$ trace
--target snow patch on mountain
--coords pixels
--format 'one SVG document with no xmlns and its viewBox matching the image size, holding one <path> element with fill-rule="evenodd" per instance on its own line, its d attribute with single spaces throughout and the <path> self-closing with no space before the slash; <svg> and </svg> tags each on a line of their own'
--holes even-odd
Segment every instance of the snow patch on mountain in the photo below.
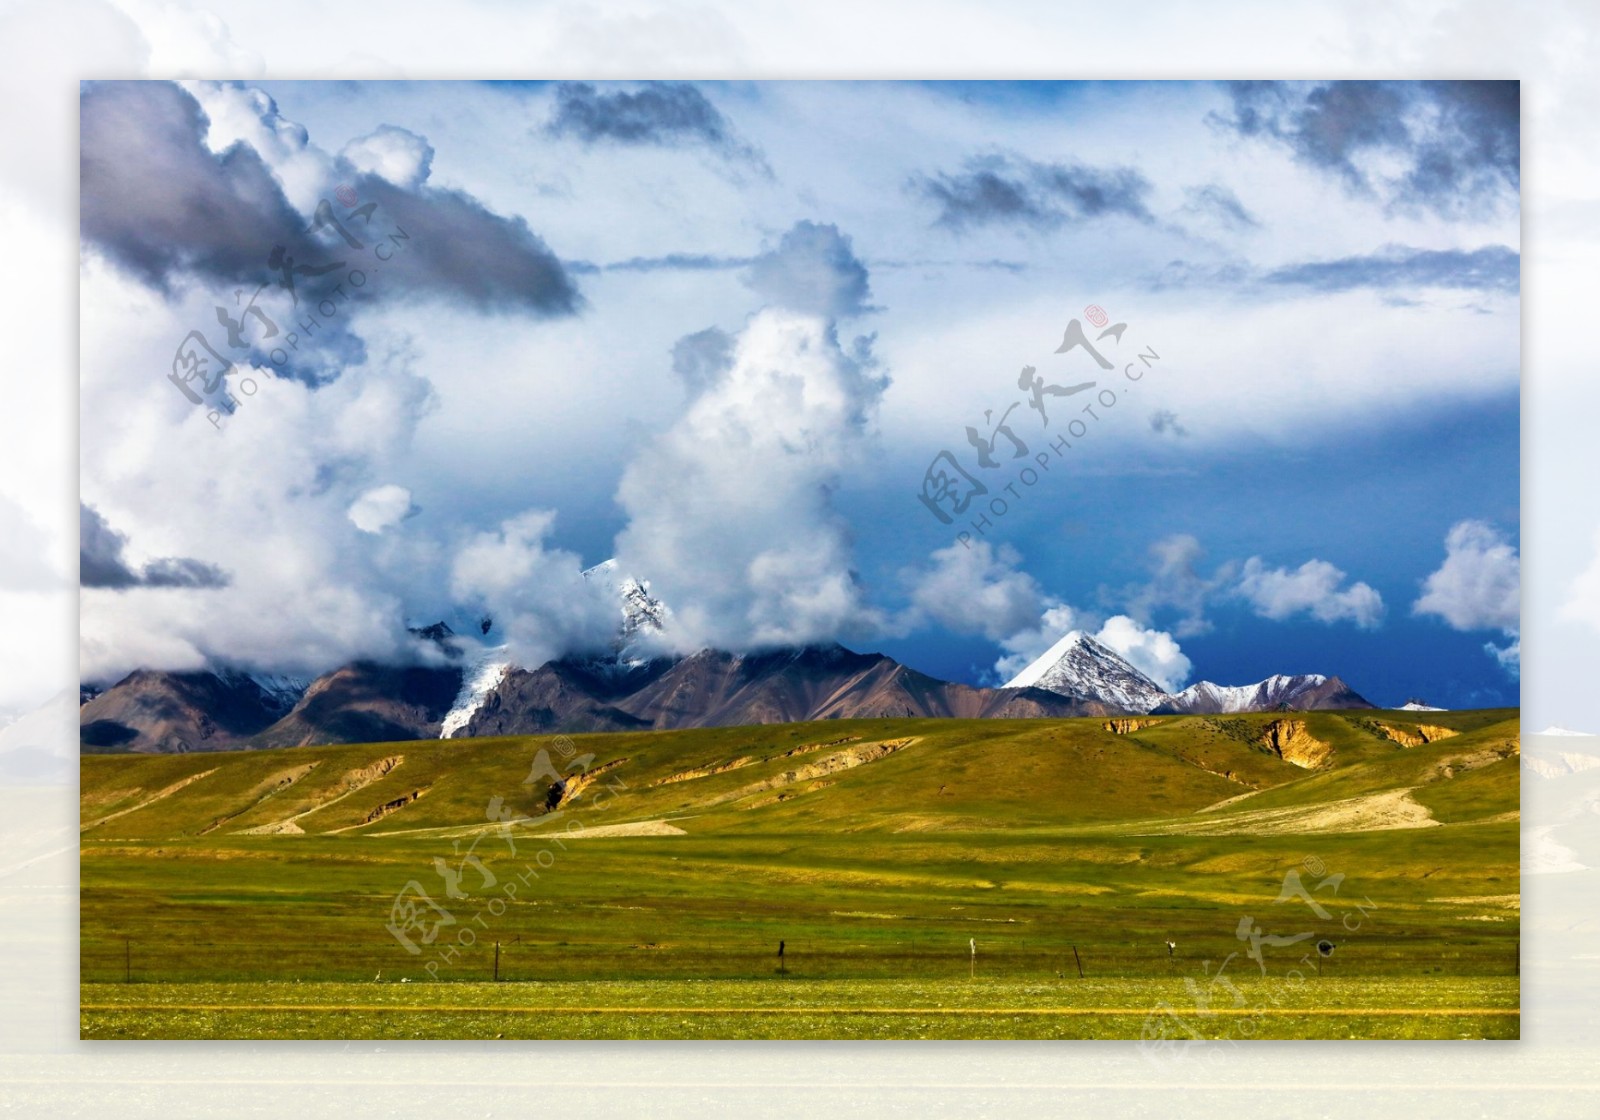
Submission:
<svg viewBox="0 0 1600 1120">
<path fill-rule="evenodd" d="M 298 703 L 310 686 L 310 679 L 278 674 L 251 673 L 238 675 L 253 682 L 265 695 L 270 709 L 286 714 Z M 217 675 L 225 680 L 234 675 L 224 670 Z"/>
<path fill-rule="evenodd" d="M 1418 699 L 1410 699 L 1397 710 L 1406 711 L 1447 711 L 1448 709 L 1429 705 Z"/>
<path fill-rule="evenodd" d="M 440 739 L 452 738 L 465 727 L 484 702 L 487 696 L 499 683 L 512 666 L 505 657 L 506 645 L 481 648 L 469 656 L 467 663 L 463 668 L 463 682 L 454 704 L 441 721 Z"/>
<path fill-rule="evenodd" d="M 1571 730 L 1557 725 L 1553 725 L 1538 734 L 1549 736 L 1560 736 L 1593 738 L 1594 736 L 1590 733 Z"/>
</svg>

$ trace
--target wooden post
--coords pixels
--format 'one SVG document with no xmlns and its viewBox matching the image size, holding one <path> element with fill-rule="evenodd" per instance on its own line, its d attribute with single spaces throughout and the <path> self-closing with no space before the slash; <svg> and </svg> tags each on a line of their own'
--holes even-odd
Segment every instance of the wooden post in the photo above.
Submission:
<svg viewBox="0 0 1600 1120">
<path fill-rule="evenodd" d="M 1075 945 L 1072 948 L 1080 979 L 1084 979 L 1084 974 L 1083 969 L 1079 955 Z"/>
</svg>

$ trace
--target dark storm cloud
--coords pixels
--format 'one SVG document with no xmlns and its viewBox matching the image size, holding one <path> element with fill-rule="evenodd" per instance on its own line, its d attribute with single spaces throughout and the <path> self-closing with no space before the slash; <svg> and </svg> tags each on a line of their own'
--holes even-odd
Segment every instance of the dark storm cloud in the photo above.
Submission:
<svg viewBox="0 0 1600 1120">
<path fill-rule="evenodd" d="M 743 281 L 758 294 L 775 305 L 832 319 L 860 314 L 869 309 L 870 292 L 868 270 L 854 254 L 851 239 L 833 225 L 801 220 L 783 235 L 777 247 L 754 259 Z"/>
<path fill-rule="evenodd" d="M 581 308 L 582 298 L 560 261 L 520 216 L 504 217 L 493 213 L 466 192 L 422 186 L 413 193 L 374 176 L 365 176 L 354 185 L 360 198 L 377 203 L 383 220 L 407 233 L 403 266 L 394 269 L 398 282 L 420 294 L 441 295 L 466 303 L 481 311 L 521 312 L 552 316 L 570 314 Z"/>
<path fill-rule="evenodd" d="M 1445 288 L 1507 292 L 1519 290 L 1519 254 L 1504 246 L 1490 246 L 1472 250 L 1424 250 L 1401 246 L 1389 246 L 1373 254 L 1285 266 L 1267 273 L 1263 278 L 1269 284 L 1306 286 L 1326 293 L 1360 288 L 1383 289 Z"/>
<path fill-rule="evenodd" d="M 199 105 L 188 93 L 167 82 L 90 83 L 80 96 L 80 219 L 82 236 L 125 269 L 154 286 L 165 288 L 173 276 L 188 273 L 235 284 L 261 273 L 271 247 L 306 224 L 288 204 L 267 167 L 253 149 L 239 144 L 216 156 L 201 142 L 208 125 Z"/>
<path fill-rule="evenodd" d="M 1212 120 L 1244 136 L 1265 137 L 1285 144 L 1301 161 L 1332 174 L 1354 192 L 1372 195 L 1392 204 L 1450 214 L 1514 202 L 1520 183 L 1520 90 L 1515 81 L 1434 81 L 1426 82 L 1336 82 L 1317 85 L 1269 82 L 1230 83 L 1231 115 L 1213 115 Z M 1389 175 L 1375 170 L 1376 160 L 1398 161 L 1399 171 Z"/>
<path fill-rule="evenodd" d="M 142 571 L 135 571 L 124 558 L 127 536 L 111 528 L 95 509 L 80 502 L 80 586 L 121 590 L 139 587 L 160 588 L 220 588 L 229 585 L 229 577 L 218 567 L 198 560 L 183 558 L 162 558 L 151 561 Z"/>
<path fill-rule="evenodd" d="M 311 241 L 306 220 L 290 206 L 268 168 L 252 148 L 241 143 L 215 155 L 204 144 L 208 122 L 195 98 L 167 82 L 110 82 L 85 85 L 80 98 L 81 235 L 118 265 L 153 286 L 166 289 L 185 275 L 229 287 L 275 279 L 267 263 L 274 247 L 284 245 L 299 262 L 323 263 L 344 253 L 344 243 Z M 407 232 L 405 268 L 395 268 L 396 284 L 419 294 L 458 301 L 478 309 L 556 315 L 576 311 L 582 299 L 557 258 L 521 218 L 496 216 L 464 192 L 423 187 L 407 191 L 371 175 L 354 180 L 362 199 L 378 202 L 381 212 L 373 218 Z"/>
<path fill-rule="evenodd" d="M 603 92 L 587 82 L 559 84 L 556 91 L 556 110 L 546 129 L 550 134 L 578 139 L 586 143 L 609 142 L 621 144 L 671 147 L 700 145 L 725 155 L 763 164 L 759 152 L 738 138 L 726 118 L 692 83 L 646 82 L 635 90 Z"/>
<path fill-rule="evenodd" d="M 1130 168 L 1094 168 L 1079 164 L 1045 164 L 1014 155 L 976 157 L 965 162 L 959 173 L 942 172 L 913 179 L 912 188 L 940 208 L 935 223 L 959 232 L 975 225 L 1008 224 L 1044 229 L 1094 218 L 1119 214 L 1146 222 L 1153 220 L 1144 200 L 1151 186 L 1143 176 Z"/>
</svg>

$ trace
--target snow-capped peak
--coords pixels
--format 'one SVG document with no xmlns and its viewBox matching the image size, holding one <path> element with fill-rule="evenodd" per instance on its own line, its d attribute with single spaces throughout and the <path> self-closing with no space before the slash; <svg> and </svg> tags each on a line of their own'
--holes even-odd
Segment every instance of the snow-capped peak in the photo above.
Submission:
<svg viewBox="0 0 1600 1120">
<path fill-rule="evenodd" d="M 1036 687 L 1075 699 L 1093 701 L 1125 713 L 1216 714 L 1330 707 L 1371 707 L 1369 703 L 1349 689 L 1342 681 L 1319 674 L 1275 675 L 1253 684 L 1226 687 L 1205 680 L 1170 694 L 1124 658 L 1085 633 L 1074 630 L 1065 635 L 1040 657 L 1005 683 L 1008 688 Z"/>
<path fill-rule="evenodd" d="M 619 597 L 622 621 L 616 648 L 620 659 L 631 661 L 637 654 L 637 638 L 663 631 L 671 615 L 670 609 L 659 599 L 649 593 L 649 583 L 621 573 L 617 560 L 613 557 L 582 572 L 585 579 L 609 588 Z"/>
<path fill-rule="evenodd" d="M 1157 684 L 1122 657 L 1081 631 L 1071 631 L 1041 656 L 1006 683 L 1007 688 L 1036 687 L 1073 698 L 1096 700 L 1122 711 L 1147 712 L 1165 700 L 1167 695 Z"/>
<path fill-rule="evenodd" d="M 1571 730 L 1557 725 L 1553 725 L 1538 734 L 1549 736 L 1576 737 L 1595 737 L 1590 733 Z"/>
<path fill-rule="evenodd" d="M 1406 711 L 1447 711 L 1447 709 L 1429 705 L 1419 699 L 1411 698 L 1397 710 Z"/>
</svg>

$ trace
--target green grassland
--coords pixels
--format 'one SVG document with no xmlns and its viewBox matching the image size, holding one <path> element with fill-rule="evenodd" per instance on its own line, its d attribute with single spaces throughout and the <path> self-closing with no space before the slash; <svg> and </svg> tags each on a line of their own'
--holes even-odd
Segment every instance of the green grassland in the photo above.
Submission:
<svg viewBox="0 0 1600 1120">
<path fill-rule="evenodd" d="M 1191 1036 L 1219 1037 L 1248 1021 L 1255 1037 L 1515 1037 L 1519 916 L 1517 713 L 1351 712 L 1165 717 L 1114 734 L 1102 720 L 1020 721 L 874 720 L 651 733 L 411 742 L 201 755 L 84 757 L 81 769 L 82 1029 L 85 1037 L 1139 1037 L 1156 1005 L 1172 1007 Z M 1312 770 L 1282 760 L 1264 738 L 1283 719 L 1326 754 Z M 541 757 L 578 780 L 555 798 Z M 1405 747 L 1383 728 L 1426 731 L 1434 741 Z M 1254 961 L 1240 921 L 1262 935 L 1303 940 L 1261 943 Z M 1279 895 L 1293 870 L 1314 903 Z M 406 930 L 402 891 L 424 921 Z M 1311 947 L 1323 938 L 1338 946 L 1326 960 Z"/>
</svg>

